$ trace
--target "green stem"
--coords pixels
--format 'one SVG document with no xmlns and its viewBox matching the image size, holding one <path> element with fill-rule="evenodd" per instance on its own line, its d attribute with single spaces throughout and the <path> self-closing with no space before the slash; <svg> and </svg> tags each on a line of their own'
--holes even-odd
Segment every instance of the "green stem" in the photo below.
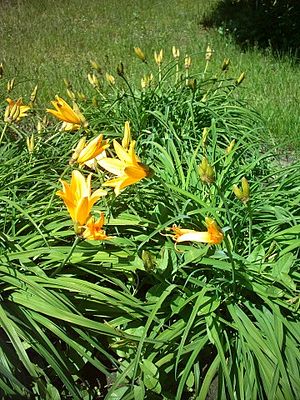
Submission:
<svg viewBox="0 0 300 400">
<path fill-rule="evenodd" d="M 224 195 L 217 184 L 214 184 L 215 188 L 216 186 L 217 191 L 219 194 L 225 207 L 226 213 L 230 227 L 233 236 L 234 234 L 234 232 L 233 225 L 231 217 L 229 208 Z"/>
<path fill-rule="evenodd" d="M 61 272 L 65 265 L 69 260 L 73 253 L 77 245 L 81 238 L 78 236 L 77 235 L 72 246 L 68 254 L 62 262 L 55 270 L 50 276 L 52 278 L 56 275 Z"/>
<path fill-rule="evenodd" d="M 251 254 L 252 250 L 252 219 L 252 209 L 250 205 L 250 202 L 247 203 L 247 207 L 249 218 L 249 255 Z"/>
<path fill-rule="evenodd" d="M 1 134 L 0 141 L 0 145 L 1 145 L 4 135 L 8 126 L 8 123 L 5 123 L 4 127 Z"/>
<path fill-rule="evenodd" d="M 233 292 L 235 296 L 236 290 L 236 276 L 235 263 L 232 254 L 230 244 L 226 235 L 225 234 L 224 240 L 227 251 L 232 267 L 232 278 Z"/>
</svg>

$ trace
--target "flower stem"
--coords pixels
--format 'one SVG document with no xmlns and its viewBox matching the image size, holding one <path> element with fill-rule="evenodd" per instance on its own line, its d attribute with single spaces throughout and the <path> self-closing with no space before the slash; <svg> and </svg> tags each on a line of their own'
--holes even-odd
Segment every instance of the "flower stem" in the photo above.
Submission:
<svg viewBox="0 0 300 400">
<path fill-rule="evenodd" d="M 73 253 L 77 245 L 81 238 L 78 236 L 77 235 L 72 246 L 68 254 L 62 262 L 54 271 L 50 276 L 52 278 L 59 273 L 63 269 L 65 265 L 69 260 Z"/>
<path fill-rule="evenodd" d="M 0 137 L 0 145 L 1 145 L 4 135 L 8 126 L 8 123 L 5 123 L 5 124 Z"/>
<path fill-rule="evenodd" d="M 250 202 L 247 203 L 247 207 L 249 218 L 249 249 L 249 255 L 251 254 L 252 248 L 252 209 L 250 203 Z"/>
</svg>

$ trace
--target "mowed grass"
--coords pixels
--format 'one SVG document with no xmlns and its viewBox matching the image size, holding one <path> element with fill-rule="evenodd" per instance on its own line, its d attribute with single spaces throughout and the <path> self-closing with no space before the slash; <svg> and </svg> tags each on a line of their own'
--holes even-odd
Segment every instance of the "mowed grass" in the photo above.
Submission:
<svg viewBox="0 0 300 400">
<path fill-rule="evenodd" d="M 273 54 L 253 49 L 243 52 L 228 35 L 221 34 L 215 29 L 205 29 L 201 23 L 203 16 L 210 12 L 218 0 L 170 0 L 149 2 L 145 0 L 110 1 L 92 0 L 88 2 L 80 0 L 68 0 L 61 2 L 50 0 L 40 0 L 8 1 L 1 0 L 0 31 L 0 60 L 4 65 L 6 78 L 2 80 L 2 97 L 5 98 L 5 89 L 6 79 L 15 77 L 17 84 L 11 96 L 22 96 L 27 99 L 34 85 L 38 82 L 40 90 L 40 106 L 45 107 L 56 93 L 65 96 L 64 78 L 70 80 L 74 88 L 89 93 L 90 88 L 86 77 L 90 69 L 89 60 L 95 60 L 102 66 L 103 71 L 116 75 L 116 67 L 119 62 L 123 62 L 127 76 L 138 83 L 143 72 L 144 65 L 134 56 L 133 46 L 140 46 L 149 58 L 153 58 L 154 50 L 165 49 L 165 58 L 171 58 L 171 49 L 174 44 L 180 48 L 182 57 L 187 53 L 192 55 L 192 65 L 195 69 L 205 65 L 204 55 L 208 43 L 215 51 L 209 68 L 218 71 L 225 56 L 231 60 L 230 75 L 238 77 L 243 70 L 247 75 L 240 96 L 247 99 L 251 105 L 260 112 L 267 122 L 265 136 L 268 143 L 273 144 L 281 150 L 300 150 L 300 141 L 298 100 L 300 96 L 300 69 L 293 59 L 286 56 L 274 58 Z"/>
</svg>

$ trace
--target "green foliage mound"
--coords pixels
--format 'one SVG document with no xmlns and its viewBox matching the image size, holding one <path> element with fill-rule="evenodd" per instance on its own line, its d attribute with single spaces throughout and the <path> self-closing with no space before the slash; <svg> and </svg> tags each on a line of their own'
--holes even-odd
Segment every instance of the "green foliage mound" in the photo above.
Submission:
<svg viewBox="0 0 300 400">
<path fill-rule="evenodd" d="M 187 58 L 183 69 L 181 59 L 159 63 L 158 71 L 151 61 L 144 65 L 148 75 L 143 81 L 143 89 L 134 88 L 121 65 L 115 82 L 94 71 L 95 96 L 86 100 L 82 94 L 80 106 L 90 128 L 72 133 L 59 131 L 56 125 L 48 124 L 36 134 L 34 127 L 39 115 L 33 110 L 28 118 L 3 126 L 0 171 L 0 281 L 1 289 L 0 320 L 1 324 L 0 391 L 2 398 L 81 399 L 250 399 L 296 399 L 299 392 L 299 302 L 300 164 L 282 165 L 257 137 L 264 126 L 258 114 L 236 99 L 235 93 L 242 82 L 243 75 L 237 80 L 229 78 L 226 61 L 215 74 L 208 72 L 210 57 L 208 52 L 204 71 L 191 73 Z M 107 138 L 122 142 L 125 121 L 130 121 L 131 132 L 140 161 L 151 169 L 149 176 L 125 188 L 117 197 L 109 187 L 108 195 L 97 202 L 92 213 L 105 212 L 105 233 L 112 238 L 104 241 L 86 240 L 76 236 L 66 208 L 55 193 L 61 186 L 59 178 L 69 183 L 72 169 L 78 169 L 85 175 L 92 173 L 93 190 L 97 190 L 108 175 L 98 166 L 95 170 L 68 164 L 73 150 L 84 133 L 93 138 L 101 132 Z M 190 241 L 173 243 L 172 225 L 206 233 L 205 220 L 208 216 L 222 228 L 223 240 L 212 245 Z M 68 86 L 68 92 L 79 102 L 75 89 Z"/>
</svg>

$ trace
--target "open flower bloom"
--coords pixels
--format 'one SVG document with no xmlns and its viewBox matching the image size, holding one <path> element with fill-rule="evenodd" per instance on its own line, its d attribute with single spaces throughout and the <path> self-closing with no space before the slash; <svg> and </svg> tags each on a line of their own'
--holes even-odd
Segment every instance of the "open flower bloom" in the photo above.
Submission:
<svg viewBox="0 0 300 400">
<path fill-rule="evenodd" d="M 16 101 L 13 100 L 7 97 L 6 101 L 8 102 L 8 106 L 6 108 L 4 120 L 8 123 L 15 121 L 17 121 L 17 122 L 22 118 L 27 116 L 27 111 L 30 110 L 30 106 L 23 105 L 22 100 L 22 98 L 20 98 Z"/>
<path fill-rule="evenodd" d="M 81 127 L 86 128 L 88 124 L 85 118 L 79 109 L 76 103 L 73 104 L 73 108 L 70 107 L 66 101 L 58 96 L 57 95 L 55 100 L 51 102 L 55 109 L 56 110 L 50 109 L 45 110 L 50 113 L 63 122 L 61 130 L 70 131 L 77 130 Z"/>
<path fill-rule="evenodd" d="M 125 123 L 124 136 L 121 146 L 115 139 L 113 142 L 114 148 L 117 155 L 118 159 L 112 158 L 104 158 L 98 161 L 99 165 L 106 170 L 117 176 L 117 177 L 109 180 L 104 183 L 103 186 L 109 186 L 114 187 L 115 194 L 119 195 L 121 190 L 128 186 L 136 183 L 146 177 L 150 175 L 150 169 L 145 165 L 141 163 L 139 158 L 135 152 L 135 146 L 136 142 L 131 140 L 130 128 L 128 123 Z"/>
<path fill-rule="evenodd" d="M 91 174 L 86 178 L 77 170 L 73 170 L 70 184 L 63 180 L 60 180 L 63 186 L 63 190 L 60 190 L 55 193 L 62 198 L 75 225 L 76 229 L 83 226 L 90 217 L 91 208 L 101 197 L 106 195 L 108 193 L 106 191 L 99 189 L 91 194 Z"/>
<path fill-rule="evenodd" d="M 104 230 L 103 227 L 105 221 L 104 217 L 104 213 L 100 213 L 100 217 L 96 222 L 94 217 L 89 218 L 85 226 L 86 228 L 82 235 L 83 238 L 89 240 L 108 240 L 112 238 L 114 238 L 106 235 Z"/>
<path fill-rule="evenodd" d="M 176 244 L 178 243 L 190 241 L 191 242 L 196 242 L 212 244 L 220 244 L 224 237 L 223 233 L 221 229 L 213 219 L 207 217 L 205 220 L 207 228 L 207 231 L 201 232 L 193 230 L 185 229 L 180 228 L 180 227 L 175 225 L 171 228 L 169 228 L 173 234 L 172 239 L 175 240 Z"/>
<path fill-rule="evenodd" d="M 103 140 L 103 135 L 101 134 L 95 138 L 89 142 L 90 143 L 84 145 L 82 149 L 78 152 L 78 150 L 76 147 L 75 151 L 77 150 L 78 154 L 77 155 L 77 160 L 76 160 L 80 165 L 84 165 L 84 164 L 91 168 L 92 168 L 96 160 L 96 162 L 100 159 L 106 157 L 105 149 L 109 147 L 109 141 L 107 140 Z"/>
</svg>

